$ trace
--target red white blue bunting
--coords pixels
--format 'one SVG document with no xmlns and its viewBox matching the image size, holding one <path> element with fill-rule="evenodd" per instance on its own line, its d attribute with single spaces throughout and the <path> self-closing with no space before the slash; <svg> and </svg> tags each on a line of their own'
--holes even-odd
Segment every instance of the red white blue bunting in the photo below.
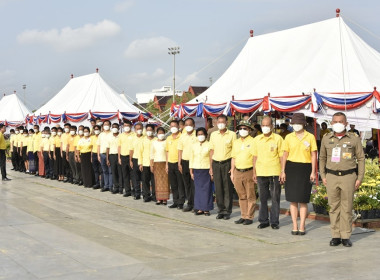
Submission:
<svg viewBox="0 0 380 280">
<path fill-rule="evenodd" d="M 301 95 L 303 96 L 299 96 L 277 97 L 267 97 L 268 99 L 269 108 L 263 108 L 264 111 L 273 111 L 273 110 L 281 112 L 288 112 L 295 111 L 303 107 L 311 101 L 311 96 L 307 96 Z"/>
<path fill-rule="evenodd" d="M 261 105 L 263 101 L 263 99 L 254 99 L 250 100 L 238 100 L 230 101 L 227 105 L 225 110 L 224 111 L 225 114 L 229 116 L 233 116 L 235 112 L 244 113 L 248 113 L 256 111 Z"/>
<path fill-rule="evenodd" d="M 368 101 L 373 97 L 373 92 L 348 93 L 320 93 L 314 92 L 312 96 L 312 111 L 317 112 L 321 109 L 323 105 L 338 110 L 344 110 L 348 109 L 348 110 L 356 108 L 364 104 Z"/>
</svg>

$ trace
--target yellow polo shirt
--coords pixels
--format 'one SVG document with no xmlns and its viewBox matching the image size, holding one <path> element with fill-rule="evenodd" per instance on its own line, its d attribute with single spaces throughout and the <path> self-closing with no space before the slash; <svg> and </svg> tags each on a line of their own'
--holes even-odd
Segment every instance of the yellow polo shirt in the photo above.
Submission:
<svg viewBox="0 0 380 280">
<path fill-rule="evenodd" d="M 1 150 L 5 150 L 6 149 L 6 145 L 4 136 L 2 132 L 0 132 L 0 148 Z"/>
<path fill-rule="evenodd" d="M 150 166 L 150 154 L 152 142 L 156 141 L 156 139 L 155 138 L 149 139 L 146 135 L 142 141 L 142 147 L 140 150 L 139 156 L 138 159 L 138 165 L 142 165 L 146 167 Z"/>
<path fill-rule="evenodd" d="M 20 144 L 20 137 L 23 136 L 19 133 L 20 134 L 15 135 L 14 140 L 14 144 L 16 147 L 20 147 L 21 142 Z"/>
<path fill-rule="evenodd" d="M 96 155 L 97 151 L 98 145 L 97 147 L 98 136 L 96 135 L 91 135 L 91 138 L 90 136 L 92 143 L 92 153 L 95 153 Z"/>
<path fill-rule="evenodd" d="M 77 135 L 73 135 L 75 136 L 70 135 L 68 139 L 69 151 L 70 152 L 74 152 L 75 150 L 75 146 L 77 138 L 79 138 L 79 136 Z"/>
<path fill-rule="evenodd" d="M 214 152 L 213 157 L 212 159 L 216 161 L 223 161 L 231 158 L 231 155 L 233 143 L 236 139 L 236 134 L 232 131 L 228 130 L 223 134 L 221 134 L 219 130 L 218 131 L 214 131 L 211 135 L 210 140 L 210 146 L 211 148 Z"/>
<path fill-rule="evenodd" d="M 40 151 L 42 136 L 41 137 L 41 132 L 40 132 L 33 134 L 33 152 L 35 152 Z"/>
<path fill-rule="evenodd" d="M 110 132 L 101 132 L 98 137 L 97 140 L 97 145 L 100 149 L 100 153 L 106 153 L 106 151 L 108 144 L 109 138 L 113 136 L 112 132 L 108 131 Z"/>
<path fill-rule="evenodd" d="M 77 144 L 77 150 L 79 150 L 81 154 L 84 153 L 90 153 L 92 150 L 93 141 L 92 141 L 91 137 L 87 138 L 83 137 L 81 138 L 80 138 Z"/>
<path fill-rule="evenodd" d="M 125 133 L 119 134 L 119 141 L 118 145 L 120 148 L 120 154 L 123 156 L 129 156 L 130 150 L 134 149 L 133 148 L 133 140 L 136 134 L 133 132 L 128 132 L 130 133 Z"/>
<path fill-rule="evenodd" d="M 20 146 L 25 147 L 27 146 L 27 137 L 25 137 L 22 133 L 20 136 L 20 141 L 19 139 L 20 145 L 18 146 L 22 147 Z"/>
<path fill-rule="evenodd" d="M 130 148 L 130 151 L 133 151 L 133 155 L 132 158 L 135 159 L 139 159 L 140 154 L 142 149 L 143 149 L 143 141 L 145 137 L 146 136 L 139 136 L 141 137 L 134 136 L 132 142 L 132 144 Z"/>
<path fill-rule="evenodd" d="M 61 139 L 61 143 L 63 151 L 67 151 L 66 150 L 68 144 L 68 140 L 71 139 L 68 137 L 72 136 L 68 133 L 63 133 L 60 139 Z"/>
<path fill-rule="evenodd" d="M 40 147 L 41 147 L 43 151 L 48 151 L 46 152 L 50 151 L 50 146 L 49 139 L 47 138 L 42 138 L 40 143 Z"/>
<path fill-rule="evenodd" d="M 30 135 L 29 137 L 28 135 L 27 148 L 27 152 L 34 152 L 34 145 L 33 147 L 34 140 L 33 136 L 35 135 Z"/>
<path fill-rule="evenodd" d="M 257 176 L 279 176 L 281 172 L 281 164 L 280 159 L 283 154 L 282 148 L 283 138 L 279 135 L 272 132 L 271 136 L 265 137 L 264 134 L 259 135 L 254 138 L 252 154 L 255 158 L 257 156 L 255 168 Z"/>
<path fill-rule="evenodd" d="M 11 146 L 11 148 L 12 148 L 14 144 L 13 143 L 15 134 L 10 134 L 10 138 L 9 138 Z M 13 152 L 12 150 L 11 152 Z"/>
<path fill-rule="evenodd" d="M 168 152 L 168 162 L 171 163 L 177 163 L 178 161 L 178 143 L 181 136 L 180 132 L 179 134 L 177 134 L 176 138 L 173 138 L 173 135 L 168 136 L 166 140 L 166 152 Z"/>
<path fill-rule="evenodd" d="M 57 148 L 61 148 L 61 141 L 62 143 L 61 138 L 63 136 L 59 136 L 57 135 L 53 138 L 55 138 L 55 147 Z"/>
<path fill-rule="evenodd" d="M 178 145 L 178 150 L 181 150 L 182 152 L 182 159 L 185 160 L 190 160 L 191 155 L 191 151 L 193 144 L 197 143 L 198 141 L 197 139 L 195 130 L 193 130 L 193 132 L 189 135 L 187 132 L 182 134 L 179 140 Z"/>
<path fill-rule="evenodd" d="M 154 161 L 155 162 L 166 162 L 166 140 L 160 141 L 158 139 L 152 142 L 154 143 L 151 144 L 150 159 Z"/>
<path fill-rule="evenodd" d="M 55 149 L 54 150 L 54 145 L 56 145 L 56 140 L 57 136 L 50 136 L 49 141 L 50 147 L 50 151 L 54 151 Z"/>
<path fill-rule="evenodd" d="M 109 148 L 109 154 L 118 154 L 118 147 L 119 139 L 119 135 L 115 136 L 112 133 L 111 136 L 107 136 L 107 140 L 108 139 L 106 148 Z"/>
<path fill-rule="evenodd" d="M 198 140 L 197 142 L 192 144 L 191 148 L 190 146 L 190 151 L 189 168 L 196 169 L 209 169 L 210 167 L 210 160 L 209 156 L 211 149 L 210 143 L 207 141 L 200 143 Z"/>
<path fill-rule="evenodd" d="M 285 140 L 283 141 L 282 150 L 289 153 L 287 160 L 294 162 L 303 163 L 311 163 L 311 152 L 317 151 L 317 147 L 315 137 L 310 133 L 305 130 L 303 136 L 301 140 L 297 137 L 295 132 L 292 133 L 286 136 Z"/>
<path fill-rule="evenodd" d="M 245 169 L 253 167 L 253 159 L 252 152 L 254 140 L 255 139 L 248 135 L 247 137 L 243 138 L 241 137 L 233 142 L 233 146 L 231 154 L 231 157 L 235 159 L 235 167 L 238 169 Z"/>
</svg>

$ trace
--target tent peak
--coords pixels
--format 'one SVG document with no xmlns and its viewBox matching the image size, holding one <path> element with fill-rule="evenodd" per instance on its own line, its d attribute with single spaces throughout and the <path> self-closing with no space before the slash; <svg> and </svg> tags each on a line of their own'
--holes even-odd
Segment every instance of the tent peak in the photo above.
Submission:
<svg viewBox="0 0 380 280">
<path fill-rule="evenodd" d="M 72 75 L 71 73 L 71 79 L 75 78 L 74 77 L 73 73 Z"/>
<path fill-rule="evenodd" d="M 96 73 L 99 73 L 99 68 L 96 68 Z"/>
<path fill-rule="evenodd" d="M 253 37 L 254 34 L 254 30 L 251 29 L 250 32 L 250 37 Z"/>
<path fill-rule="evenodd" d="M 336 17 L 340 17 L 340 10 L 338 7 L 336 10 Z"/>
</svg>

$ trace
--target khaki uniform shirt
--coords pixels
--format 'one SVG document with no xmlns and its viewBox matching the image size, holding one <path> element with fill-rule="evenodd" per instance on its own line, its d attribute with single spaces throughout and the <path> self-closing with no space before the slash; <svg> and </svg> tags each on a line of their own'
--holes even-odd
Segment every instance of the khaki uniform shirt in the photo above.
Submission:
<svg viewBox="0 0 380 280">
<path fill-rule="evenodd" d="M 357 135 L 348 132 L 342 137 L 339 139 L 333 132 L 325 135 L 322 139 L 320 153 L 319 157 L 320 173 L 322 178 L 326 178 L 326 168 L 331 170 L 338 171 L 344 171 L 352 169 L 358 168 L 358 180 L 361 181 L 363 180 L 365 169 L 365 158 L 362 144 L 360 139 Z M 339 162 L 334 162 L 338 160 L 332 161 L 333 148 L 340 148 Z"/>
</svg>

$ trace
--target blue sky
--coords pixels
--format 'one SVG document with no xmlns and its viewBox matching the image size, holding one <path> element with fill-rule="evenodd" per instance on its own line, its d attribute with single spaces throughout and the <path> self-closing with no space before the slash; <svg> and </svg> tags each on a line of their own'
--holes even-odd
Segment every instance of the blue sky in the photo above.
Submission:
<svg viewBox="0 0 380 280">
<path fill-rule="evenodd" d="M 31 109 L 36 109 L 55 95 L 68 82 L 71 73 L 77 76 L 93 73 L 97 67 L 105 80 L 119 92 L 123 91 L 134 100 L 136 92 L 147 92 L 154 88 L 172 84 L 173 66 L 173 58 L 168 55 L 167 47 L 180 46 L 182 52 L 176 57 L 177 88 L 184 90 L 190 85 L 210 86 L 210 76 L 215 81 L 220 77 L 241 50 L 249 36 L 249 30 L 254 29 L 256 35 L 298 26 L 334 17 L 336 8 L 340 8 L 347 24 L 371 46 L 380 52 L 380 34 L 378 26 L 379 1 L 327 0 L 310 1 L 304 0 L 131 0 L 106 1 L 94 0 L 67 0 L 63 1 L 45 0 L 0 0 L 0 27 L 2 39 L 0 46 L 0 93 L 10 94 L 15 90 L 23 97 L 22 85 L 26 83 L 26 104 Z M 376 35 L 371 34 L 349 21 L 355 22 Z"/>
</svg>

